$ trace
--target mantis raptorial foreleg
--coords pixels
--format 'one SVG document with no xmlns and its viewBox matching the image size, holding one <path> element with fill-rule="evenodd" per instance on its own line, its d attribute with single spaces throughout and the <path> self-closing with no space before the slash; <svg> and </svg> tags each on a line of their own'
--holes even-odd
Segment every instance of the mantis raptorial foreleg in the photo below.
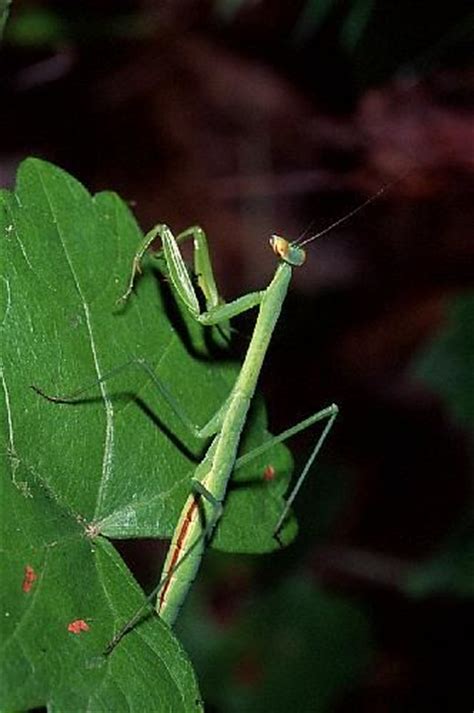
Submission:
<svg viewBox="0 0 474 713">
<path fill-rule="evenodd" d="M 250 293 L 229 303 L 222 303 L 216 286 L 207 244 L 207 239 L 203 230 L 197 227 L 190 228 L 180 234 L 175 238 L 168 227 L 162 224 L 157 224 L 145 237 L 133 259 L 131 274 L 127 289 L 119 301 L 124 303 L 131 295 L 136 277 L 141 271 L 140 265 L 146 252 L 157 237 L 161 238 L 162 248 L 156 255 L 165 258 L 171 281 L 179 297 L 196 320 L 204 325 L 214 325 L 228 320 L 260 304 L 265 291 Z M 206 310 L 201 310 L 198 297 L 179 249 L 178 244 L 189 238 L 193 238 L 194 248 L 194 268 L 199 286 L 205 298 Z"/>
<path fill-rule="evenodd" d="M 199 313 L 198 300 L 181 256 L 172 244 L 169 228 L 163 224 L 157 224 L 146 234 L 133 259 L 132 268 L 126 292 L 120 298 L 119 302 L 125 302 L 132 292 L 136 277 L 141 271 L 141 263 L 145 254 L 156 239 L 160 238 L 163 248 L 155 253 L 155 257 L 160 257 L 164 251 L 168 264 L 177 264 L 176 281 L 183 286 L 181 296 L 192 313 Z M 173 239 L 176 246 L 188 239 L 192 239 L 194 251 L 194 270 L 197 277 L 198 284 L 205 298 L 208 310 L 218 306 L 221 302 L 216 285 L 208 249 L 207 239 L 203 230 L 197 226 L 192 226 L 181 233 Z"/>
</svg>

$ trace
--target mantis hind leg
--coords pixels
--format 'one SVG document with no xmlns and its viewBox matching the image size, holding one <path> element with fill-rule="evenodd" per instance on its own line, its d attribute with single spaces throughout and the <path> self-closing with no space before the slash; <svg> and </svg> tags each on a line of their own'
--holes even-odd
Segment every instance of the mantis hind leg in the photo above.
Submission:
<svg viewBox="0 0 474 713">
<path fill-rule="evenodd" d="M 112 369 L 85 386 L 67 395 L 52 395 L 35 385 L 30 385 L 33 390 L 49 402 L 71 404 L 80 402 L 82 396 L 96 386 L 107 381 L 130 367 L 136 367 L 144 371 L 149 377 L 160 392 L 164 399 L 188 431 L 196 437 L 204 439 L 214 435 L 220 430 L 223 419 L 227 410 L 228 397 L 224 403 L 203 427 L 193 423 L 191 419 L 165 384 L 158 376 L 150 364 L 144 359 L 137 358 L 129 361 Z"/>
<path fill-rule="evenodd" d="M 339 410 L 336 404 L 333 404 L 328 407 L 319 411 L 290 428 L 279 434 L 273 437 L 255 449 L 245 454 L 236 460 L 235 467 L 238 468 L 260 455 L 277 444 L 286 441 L 291 437 L 320 421 L 327 420 L 323 430 L 319 436 L 313 449 L 287 500 L 277 523 L 273 534 L 276 540 L 281 544 L 279 537 L 280 533 L 293 503 L 309 471 L 332 427 L 337 416 Z"/>
</svg>

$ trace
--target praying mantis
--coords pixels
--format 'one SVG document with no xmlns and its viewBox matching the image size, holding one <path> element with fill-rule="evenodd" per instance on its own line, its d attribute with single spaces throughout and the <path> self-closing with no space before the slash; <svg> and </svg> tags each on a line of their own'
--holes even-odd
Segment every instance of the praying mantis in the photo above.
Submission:
<svg viewBox="0 0 474 713">
<path fill-rule="evenodd" d="M 229 396 L 213 417 L 202 427 L 191 426 L 193 433 L 200 438 L 213 438 L 203 459 L 194 472 L 191 491 L 181 511 L 166 558 L 156 602 L 156 609 L 160 617 L 169 625 L 173 625 L 197 573 L 205 549 L 205 540 L 209 538 L 221 514 L 228 483 L 234 469 L 262 453 L 267 449 L 318 422 L 325 420 L 326 424 L 275 527 L 274 535 L 277 539 L 292 503 L 307 473 L 331 429 L 339 409 L 334 403 L 316 413 L 238 459 L 237 451 L 265 357 L 288 290 L 294 268 L 302 266 L 306 258 L 302 244 L 291 243 L 281 236 L 273 235 L 269 243 L 278 261 L 274 276 L 266 289 L 245 295 L 229 303 L 222 303 L 216 286 L 205 233 L 198 227 L 192 227 L 175 237 L 167 226 L 161 224 L 154 227 L 145 237 L 134 258 L 130 280 L 122 301 L 129 299 L 144 255 L 156 238 L 160 239 L 171 283 L 177 295 L 191 314 L 200 324 L 208 326 L 220 324 L 250 309 L 258 307 L 258 313 L 253 332 L 241 369 Z M 201 310 L 198 297 L 179 249 L 179 243 L 192 238 L 194 249 L 194 270 L 205 301 L 205 309 Z M 163 385 L 158 383 L 160 390 L 183 421 L 188 423 Z M 314 240 L 315 236 L 303 242 Z"/>
</svg>

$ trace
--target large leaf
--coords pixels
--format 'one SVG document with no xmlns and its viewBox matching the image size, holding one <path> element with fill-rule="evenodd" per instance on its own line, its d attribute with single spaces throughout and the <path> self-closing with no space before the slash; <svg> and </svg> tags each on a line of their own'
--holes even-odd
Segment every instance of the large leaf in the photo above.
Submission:
<svg viewBox="0 0 474 713">
<path fill-rule="evenodd" d="M 115 305 L 127 282 L 131 260 L 142 236 L 126 205 L 112 192 L 92 196 L 68 174 L 40 160 L 28 159 L 19 169 L 16 192 L 0 194 L 2 247 L 0 297 L 3 470 L 2 479 L 12 493 L 2 499 L 4 568 L 9 572 L 8 620 L 17 649 L 6 658 L 10 672 L 28 665 L 33 679 L 23 685 L 39 692 L 36 701 L 49 700 L 69 686 L 68 672 L 87 641 L 92 641 L 92 632 L 63 635 L 68 618 L 93 619 L 101 646 L 126 619 L 124 603 L 134 592 L 132 580 L 105 538 L 170 537 L 189 490 L 191 477 L 207 446 L 189 435 L 146 374 L 133 365 L 98 385 L 97 380 L 111 370 L 139 357 L 147 360 L 193 421 L 202 425 L 223 402 L 235 377 L 235 367 L 213 361 L 206 352 L 207 334 L 184 314 L 158 271 L 148 268 L 124 310 Z M 290 457 L 281 445 L 238 471 L 213 543 L 230 551 L 265 552 L 277 547 L 272 534 L 289 478 Z M 48 402 L 29 387 L 32 383 L 52 394 L 66 394 L 89 383 L 95 384 L 75 405 Z M 244 448 L 268 438 L 264 409 L 256 407 L 251 426 L 244 436 Z M 47 638 L 56 626 L 65 640 L 54 640 L 54 661 L 42 652 L 37 629 Z M 26 566 L 33 566 L 39 577 L 27 598 L 21 596 L 21 577 Z M 32 606 L 29 623 L 23 624 L 24 602 L 38 601 L 38 610 Z M 263 475 L 266 463 L 272 464 L 278 476 L 268 483 Z M 168 645 L 156 638 L 155 651 L 177 646 L 167 630 Z M 43 657 L 51 686 L 31 652 Z M 291 520 L 283 535 L 288 542 L 296 531 Z M 98 681 L 88 667 L 84 688 Z M 87 656 L 101 647 L 87 644 Z M 114 575 L 124 582 L 114 587 Z"/>
</svg>

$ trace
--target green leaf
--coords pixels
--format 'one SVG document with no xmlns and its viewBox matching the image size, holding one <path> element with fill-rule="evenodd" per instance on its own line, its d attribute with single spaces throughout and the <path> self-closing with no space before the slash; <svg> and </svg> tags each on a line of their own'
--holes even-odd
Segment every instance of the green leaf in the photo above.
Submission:
<svg viewBox="0 0 474 713">
<path fill-rule="evenodd" d="M 210 335 L 185 314 L 151 259 L 129 303 L 122 310 L 115 305 L 127 283 L 132 259 L 142 236 L 127 206 L 113 193 L 100 193 L 92 198 L 78 181 L 59 169 L 38 159 L 28 159 L 19 168 L 16 191 L 0 193 L 1 270 L 0 293 L 2 428 L 3 479 L 11 494 L 3 499 L 3 570 L 8 572 L 10 590 L 5 603 L 14 649 L 5 657 L 10 686 L 6 706 L 28 706 L 62 698 L 71 686 L 69 675 L 82 661 L 85 666 L 81 685 L 74 680 L 81 702 L 108 690 L 95 668 L 86 665 L 92 654 L 97 655 L 138 606 L 139 591 L 106 538 L 170 537 L 190 488 L 190 479 L 207 446 L 188 434 L 144 371 L 130 365 L 111 378 L 97 384 L 109 371 L 139 358 L 146 359 L 195 423 L 204 424 L 225 400 L 235 378 L 235 366 L 213 360 L 206 347 Z M 282 508 L 292 462 L 286 448 L 278 446 L 237 472 L 213 544 L 227 551 L 265 552 L 278 547 L 271 534 Z M 113 663 L 134 646 L 138 681 L 143 681 L 148 668 L 139 660 L 166 650 L 181 659 L 181 668 L 163 656 L 162 671 L 173 670 L 173 675 L 149 676 L 153 690 L 173 689 L 184 710 L 194 710 L 188 702 L 197 696 L 187 662 L 172 635 L 156 620 L 139 627 L 140 640 L 127 635 L 106 662 L 108 686 L 122 684 L 122 673 L 109 673 Z M 268 438 L 264 408 L 258 400 L 243 441 L 243 450 Z M 84 385 L 93 384 L 73 405 L 48 402 L 29 387 L 34 384 L 50 394 L 70 394 Z M 32 566 L 39 576 L 28 596 L 22 597 L 21 582 L 26 566 Z M 67 624 L 77 619 L 91 620 L 90 632 L 68 633 Z M 272 482 L 265 482 L 264 468 L 270 462 L 278 475 Z M 284 531 L 285 542 L 293 537 L 297 527 L 292 519 Z M 29 671 L 20 687 L 12 672 Z M 186 699 L 178 684 L 187 677 Z M 29 602 L 27 619 L 22 612 Z M 127 696 L 134 689 L 126 683 Z M 177 702 L 169 708 L 182 710 Z"/>
<path fill-rule="evenodd" d="M 85 536 L 83 524 L 73 518 L 42 482 L 35 483 L 21 461 L 14 460 L 11 453 L 2 452 L 1 492 L 2 520 L 0 570 L 2 592 L 0 669 L 2 682 L 0 704 L 2 710 L 22 710 L 47 705 L 49 710 L 68 711 L 115 711 L 172 710 L 184 713 L 203 710 L 191 665 L 173 634 L 158 618 L 149 619 L 127 635 L 107 658 L 103 653 L 112 636 L 134 613 L 144 600 L 113 547 L 102 537 L 92 539 Z M 89 629 L 73 633 L 67 629 L 76 621 Z"/>
</svg>

